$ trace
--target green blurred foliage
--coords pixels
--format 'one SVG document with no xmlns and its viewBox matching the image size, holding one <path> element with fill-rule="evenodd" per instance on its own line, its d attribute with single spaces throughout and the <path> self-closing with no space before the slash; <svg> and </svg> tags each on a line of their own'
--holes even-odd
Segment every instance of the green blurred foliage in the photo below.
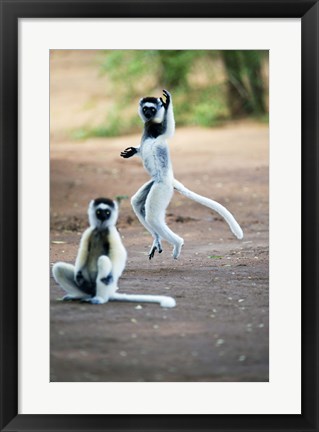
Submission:
<svg viewBox="0 0 319 432">
<path fill-rule="evenodd" d="M 228 91 L 228 103 L 231 115 L 235 118 L 244 115 L 262 115 L 266 113 L 265 92 L 265 87 L 263 82 L 262 69 L 262 61 L 266 51 L 254 51 L 250 50 L 244 51 L 220 51 L 224 62 L 227 79 Z"/>
<path fill-rule="evenodd" d="M 237 50 L 233 51 L 179 50 L 113 50 L 104 52 L 101 67 L 101 73 L 106 74 L 112 83 L 112 96 L 114 104 L 105 124 L 95 128 L 75 131 L 74 138 L 86 138 L 90 136 L 114 136 L 136 132 L 141 129 L 141 122 L 137 114 L 137 103 L 140 98 L 146 96 L 161 96 L 163 87 L 172 92 L 176 125 L 195 125 L 207 127 L 212 127 L 229 120 L 251 116 L 267 121 L 268 117 L 268 51 Z"/>
</svg>

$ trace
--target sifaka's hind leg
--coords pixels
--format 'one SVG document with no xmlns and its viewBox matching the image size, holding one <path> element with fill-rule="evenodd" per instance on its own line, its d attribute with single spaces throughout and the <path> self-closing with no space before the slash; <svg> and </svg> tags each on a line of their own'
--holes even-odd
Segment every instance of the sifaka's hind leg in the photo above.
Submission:
<svg viewBox="0 0 319 432">
<path fill-rule="evenodd" d="M 96 280 L 96 295 L 88 301 L 93 304 L 103 304 L 107 302 L 113 296 L 115 292 L 118 288 L 117 283 L 112 272 L 112 263 L 107 256 L 102 255 L 98 259 L 98 272 Z"/>
<path fill-rule="evenodd" d="M 148 195 L 153 185 L 153 179 L 142 186 L 136 193 L 131 200 L 132 207 L 136 215 L 143 226 L 149 231 L 152 236 L 154 240 L 151 248 L 149 254 L 149 259 L 153 258 L 153 257 L 157 249 L 160 254 L 162 251 L 161 239 L 160 236 L 145 219 L 145 203 Z"/>
<path fill-rule="evenodd" d="M 145 204 L 145 220 L 158 235 L 163 239 L 167 241 L 174 246 L 173 252 L 173 256 L 175 259 L 179 256 L 182 247 L 184 243 L 183 239 L 173 232 L 165 223 L 165 212 L 173 195 L 174 190 L 171 183 L 164 183 L 162 182 L 154 183 L 147 196 Z"/>
<path fill-rule="evenodd" d="M 75 282 L 74 278 L 75 274 L 74 269 L 76 268 L 72 265 L 67 263 L 62 262 L 58 262 L 53 266 L 52 270 L 53 276 L 57 283 L 65 290 L 67 294 L 63 298 L 64 301 L 68 300 L 72 300 L 85 299 L 90 297 L 88 294 L 81 290 L 79 286 Z"/>
</svg>

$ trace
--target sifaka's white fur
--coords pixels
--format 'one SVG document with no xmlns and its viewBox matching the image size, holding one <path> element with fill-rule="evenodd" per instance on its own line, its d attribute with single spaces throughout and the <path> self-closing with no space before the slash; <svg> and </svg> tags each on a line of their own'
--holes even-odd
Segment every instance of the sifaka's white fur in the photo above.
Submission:
<svg viewBox="0 0 319 432">
<path fill-rule="evenodd" d="M 217 212 L 221 216 L 225 219 L 234 235 L 239 239 L 243 239 L 243 232 L 241 228 L 237 222 L 232 214 L 223 206 L 217 202 L 208 198 L 202 196 L 189 190 L 181 183 L 175 179 L 173 181 L 174 188 L 180 193 L 186 197 L 191 199 Z"/>
<path fill-rule="evenodd" d="M 171 297 L 165 296 L 130 294 L 121 294 L 116 292 L 118 289 L 118 281 L 126 265 L 127 253 L 122 241 L 119 233 L 116 228 L 116 224 L 118 216 L 118 207 L 116 202 L 106 199 L 100 199 L 89 202 L 88 213 L 90 227 L 86 229 L 82 235 L 76 260 L 74 265 L 62 262 L 58 262 L 53 266 L 52 271 L 55 280 L 67 293 L 62 300 L 80 300 L 96 304 L 101 304 L 111 301 L 120 301 L 146 303 L 157 303 L 166 308 L 171 308 L 176 305 L 175 300 Z M 98 217 L 98 212 L 104 211 L 105 219 Z M 104 200 L 107 202 L 100 202 Z"/>
<path fill-rule="evenodd" d="M 177 259 L 180 254 L 184 241 L 167 226 L 165 220 L 165 213 L 175 189 L 185 196 L 217 212 L 225 219 L 234 235 L 239 239 L 243 239 L 243 231 L 231 213 L 223 206 L 217 202 L 195 193 L 187 188 L 174 178 L 167 140 L 173 136 L 175 129 L 175 122 L 171 95 L 167 90 L 163 90 L 166 101 L 161 98 L 144 98 L 140 100 L 138 112 L 144 123 L 144 131 L 139 148 L 129 147 L 121 153 L 121 157 L 128 158 L 136 154 L 142 158 L 144 167 L 149 174 L 152 180 L 143 185 L 130 200 L 134 211 L 139 220 L 150 233 L 154 240 L 148 258 L 153 258 L 155 251 L 162 252 L 161 240 L 164 239 L 174 246 L 173 251 L 173 257 Z"/>
</svg>

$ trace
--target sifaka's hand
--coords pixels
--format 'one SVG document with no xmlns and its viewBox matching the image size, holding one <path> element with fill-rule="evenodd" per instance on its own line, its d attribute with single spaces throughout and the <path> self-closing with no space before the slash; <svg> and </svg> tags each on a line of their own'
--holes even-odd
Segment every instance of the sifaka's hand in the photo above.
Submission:
<svg viewBox="0 0 319 432">
<path fill-rule="evenodd" d="M 76 280 L 77 285 L 81 287 L 85 282 L 85 280 L 83 276 L 82 272 L 81 270 L 77 272 L 75 280 Z"/>
<path fill-rule="evenodd" d="M 120 156 L 124 158 L 129 158 L 136 154 L 137 152 L 136 148 L 132 147 L 129 147 L 124 150 L 124 151 L 120 153 Z"/>
<path fill-rule="evenodd" d="M 163 96 L 167 99 L 164 101 L 161 97 L 160 99 L 165 109 L 167 109 L 169 105 L 171 100 L 171 96 L 169 92 L 167 90 L 163 89 Z"/>
</svg>

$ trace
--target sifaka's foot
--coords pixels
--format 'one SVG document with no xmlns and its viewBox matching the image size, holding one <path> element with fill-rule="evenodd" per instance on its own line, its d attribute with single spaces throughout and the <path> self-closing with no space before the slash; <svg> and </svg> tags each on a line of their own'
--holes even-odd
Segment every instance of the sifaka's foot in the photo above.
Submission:
<svg viewBox="0 0 319 432">
<path fill-rule="evenodd" d="M 155 253 L 155 252 L 157 249 L 157 247 L 155 246 L 153 246 L 149 254 L 149 260 L 150 260 L 154 257 Z"/>
<path fill-rule="evenodd" d="M 99 296 L 94 296 L 96 297 L 86 298 L 88 299 L 83 299 L 81 300 L 87 303 L 96 304 L 103 304 L 109 301 L 107 300 L 109 299 L 103 299 L 103 298 Z"/>
<path fill-rule="evenodd" d="M 155 245 L 154 248 L 153 246 L 149 254 L 149 260 L 150 260 L 154 257 L 155 253 L 155 252 L 157 249 L 159 254 L 160 253 L 162 253 L 162 249 L 159 249 L 158 251 L 158 249 Z"/>
<path fill-rule="evenodd" d="M 154 241 L 154 242 L 149 253 L 149 260 L 151 260 L 155 255 L 156 250 L 159 252 L 157 253 L 162 253 L 163 250 L 162 249 L 161 245 L 158 241 Z"/>
<path fill-rule="evenodd" d="M 178 258 L 181 252 L 181 250 L 184 244 L 184 240 L 182 239 L 181 238 L 178 244 L 175 244 L 173 251 L 173 258 L 176 259 Z"/>
</svg>

